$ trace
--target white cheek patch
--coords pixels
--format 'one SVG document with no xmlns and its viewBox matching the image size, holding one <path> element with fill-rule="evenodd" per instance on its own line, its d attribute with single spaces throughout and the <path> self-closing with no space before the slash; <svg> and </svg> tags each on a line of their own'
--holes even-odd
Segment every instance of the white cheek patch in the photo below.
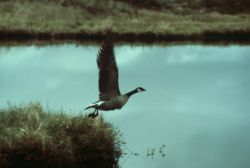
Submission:
<svg viewBox="0 0 250 168">
<path fill-rule="evenodd" d="M 144 90 L 141 90 L 140 88 L 136 90 L 139 92 L 142 92 Z"/>
</svg>

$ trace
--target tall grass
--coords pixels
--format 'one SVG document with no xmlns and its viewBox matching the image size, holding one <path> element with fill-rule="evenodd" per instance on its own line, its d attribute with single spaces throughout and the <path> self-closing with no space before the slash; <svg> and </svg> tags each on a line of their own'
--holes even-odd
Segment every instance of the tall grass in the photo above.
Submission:
<svg viewBox="0 0 250 168">
<path fill-rule="evenodd" d="M 0 110 L 0 168 L 18 168 L 22 167 L 29 168 L 97 168 L 110 168 L 118 167 L 118 161 L 121 155 L 119 132 L 101 118 L 96 119 L 94 120 L 83 116 L 75 117 L 70 117 L 61 113 L 53 114 L 44 110 L 40 104 L 36 103 L 30 103 L 32 104 L 21 106 L 12 106 L 8 108 Z"/>
</svg>

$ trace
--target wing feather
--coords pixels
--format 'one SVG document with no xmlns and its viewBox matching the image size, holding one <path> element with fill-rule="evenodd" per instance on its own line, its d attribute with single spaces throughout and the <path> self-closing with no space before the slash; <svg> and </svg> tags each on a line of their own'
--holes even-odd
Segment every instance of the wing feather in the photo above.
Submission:
<svg viewBox="0 0 250 168">
<path fill-rule="evenodd" d="M 119 95 L 120 95 L 119 85 L 118 80 L 118 70 L 114 54 L 113 45 L 111 41 L 107 38 L 102 42 L 101 48 L 99 51 L 97 58 L 97 65 L 99 69 L 99 96 L 100 100 L 108 100 Z"/>
</svg>

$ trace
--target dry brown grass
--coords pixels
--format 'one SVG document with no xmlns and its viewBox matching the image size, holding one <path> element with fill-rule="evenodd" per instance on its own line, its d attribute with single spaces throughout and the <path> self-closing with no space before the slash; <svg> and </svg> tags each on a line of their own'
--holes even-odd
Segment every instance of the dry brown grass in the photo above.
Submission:
<svg viewBox="0 0 250 168">
<path fill-rule="evenodd" d="M 70 117 L 60 113 L 56 114 L 45 112 L 39 103 L 34 103 L 24 106 L 12 106 L 7 109 L 0 109 L 0 168 L 15 168 L 19 167 L 34 168 L 63 168 L 92 167 L 105 168 L 118 167 L 118 160 L 121 155 L 119 135 L 118 131 L 113 128 L 109 123 L 107 123 L 101 118 L 95 120 L 84 117 Z"/>
</svg>

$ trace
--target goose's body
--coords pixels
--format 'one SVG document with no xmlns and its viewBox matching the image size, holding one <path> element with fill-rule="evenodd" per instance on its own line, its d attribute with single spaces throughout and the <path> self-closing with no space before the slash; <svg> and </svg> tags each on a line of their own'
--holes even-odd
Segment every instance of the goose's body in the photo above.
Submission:
<svg viewBox="0 0 250 168">
<path fill-rule="evenodd" d="M 97 59 L 97 63 L 99 70 L 99 101 L 96 102 L 88 106 L 86 109 L 94 108 L 95 110 L 93 113 L 89 114 L 89 117 L 96 117 L 98 114 L 98 110 L 108 111 L 109 110 L 121 109 L 127 102 L 130 97 L 131 96 L 136 93 L 141 92 L 146 90 L 140 87 L 139 87 L 125 94 L 121 94 L 119 89 L 118 78 L 118 70 L 115 59 L 112 42 L 107 38 L 102 42 L 101 48 L 98 54 Z"/>
<path fill-rule="evenodd" d="M 88 107 L 87 106 L 87 110 L 89 108 L 97 108 L 99 110 L 107 111 L 111 110 L 120 109 L 125 105 L 128 100 L 128 97 L 124 95 L 119 95 L 121 96 L 118 96 L 110 100 L 102 101 L 101 100 L 94 103 Z"/>
</svg>

